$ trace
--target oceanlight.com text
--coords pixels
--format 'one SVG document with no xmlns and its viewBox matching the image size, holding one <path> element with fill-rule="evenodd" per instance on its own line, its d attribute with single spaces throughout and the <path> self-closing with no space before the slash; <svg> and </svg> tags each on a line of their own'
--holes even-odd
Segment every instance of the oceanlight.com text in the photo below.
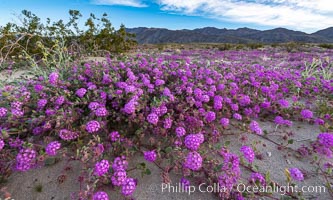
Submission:
<svg viewBox="0 0 333 200">
<path fill-rule="evenodd" d="M 328 189 L 324 186 L 305 186 L 291 185 L 289 184 L 284 186 L 282 185 L 277 185 L 273 183 L 272 185 L 262 186 L 251 185 L 239 184 L 235 187 L 237 191 L 243 193 L 243 192 L 250 193 L 277 193 L 283 195 L 290 193 L 296 193 L 300 192 L 305 193 L 325 193 Z M 169 183 L 162 183 L 161 188 L 162 192 L 175 193 L 187 193 L 189 196 L 195 192 L 208 193 L 215 193 L 226 192 L 229 190 L 223 186 L 221 186 L 217 183 L 210 185 L 205 183 L 201 183 L 201 184 L 197 186 L 191 185 L 185 187 L 185 186 L 180 183 L 173 185 Z"/>
</svg>

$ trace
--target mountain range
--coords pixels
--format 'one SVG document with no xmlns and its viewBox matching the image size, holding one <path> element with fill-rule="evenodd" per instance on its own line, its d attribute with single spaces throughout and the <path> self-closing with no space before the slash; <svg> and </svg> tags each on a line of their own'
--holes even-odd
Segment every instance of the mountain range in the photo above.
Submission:
<svg viewBox="0 0 333 200">
<path fill-rule="evenodd" d="M 137 28 L 126 28 L 127 32 L 136 34 L 136 39 L 139 44 L 148 44 L 171 43 L 278 43 L 293 42 L 316 43 L 333 43 L 333 27 L 328 28 L 309 34 L 304 32 L 291 30 L 284 28 L 277 28 L 269 30 L 259 30 L 247 28 L 232 29 L 209 27 L 201 28 L 190 30 L 186 29 L 178 30 L 171 30 L 163 28 L 153 28 L 139 27 Z"/>
</svg>

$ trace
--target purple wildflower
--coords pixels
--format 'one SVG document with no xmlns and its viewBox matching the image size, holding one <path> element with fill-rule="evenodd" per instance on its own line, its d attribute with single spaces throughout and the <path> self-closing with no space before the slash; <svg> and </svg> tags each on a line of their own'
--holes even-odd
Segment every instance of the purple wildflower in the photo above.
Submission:
<svg viewBox="0 0 333 200">
<path fill-rule="evenodd" d="M 284 123 L 284 119 L 280 116 L 276 116 L 274 120 L 274 122 L 278 125 L 283 125 Z"/>
<path fill-rule="evenodd" d="M 150 162 L 154 162 L 156 159 L 157 155 L 155 151 L 156 150 L 151 150 L 153 151 L 146 151 L 144 152 L 144 156 L 145 160 L 149 161 Z"/>
<path fill-rule="evenodd" d="M 47 109 L 45 112 L 45 113 L 47 116 L 51 116 L 55 114 L 57 112 L 55 110 L 51 109 Z"/>
<path fill-rule="evenodd" d="M 289 107 L 289 102 L 287 100 L 283 99 L 279 100 L 278 102 L 282 108 L 286 108 Z"/>
<path fill-rule="evenodd" d="M 168 111 L 166 106 L 164 105 L 163 105 L 159 107 L 160 115 L 158 116 L 161 116 L 167 113 Z"/>
<path fill-rule="evenodd" d="M 4 140 L 2 139 L 0 139 L 0 151 L 4 148 L 5 144 Z"/>
<path fill-rule="evenodd" d="M 227 118 L 221 118 L 220 123 L 224 128 L 228 126 L 229 124 L 229 119 Z"/>
<path fill-rule="evenodd" d="M 115 158 L 113 163 L 112 166 L 112 167 L 115 171 L 123 169 L 124 170 L 126 170 L 128 166 L 128 163 L 125 157 L 126 156 L 121 156 L 123 157 L 117 157 Z"/>
<path fill-rule="evenodd" d="M 16 169 L 20 171 L 26 171 L 30 169 L 33 165 L 37 156 L 37 154 L 35 150 L 28 148 L 26 149 L 21 149 L 19 153 L 17 154 L 16 159 Z"/>
<path fill-rule="evenodd" d="M 15 109 L 12 109 L 11 111 L 12 115 L 18 117 L 22 117 L 24 115 L 24 111 Z"/>
<path fill-rule="evenodd" d="M 249 181 L 256 184 L 259 183 L 261 186 L 265 186 L 266 185 L 266 181 L 263 175 L 259 173 L 255 172 L 251 174 Z"/>
<path fill-rule="evenodd" d="M 201 101 L 207 103 L 211 100 L 210 99 L 208 95 L 202 95 L 201 97 Z"/>
<path fill-rule="evenodd" d="M 185 167 L 190 169 L 194 171 L 195 171 L 199 170 L 202 166 L 202 162 L 203 160 L 201 156 L 198 152 L 194 151 L 191 152 L 190 151 L 186 157 L 186 159 L 184 165 Z"/>
<path fill-rule="evenodd" d="M 211 111 L 210 111 L 206 113 L 205 118 L 208 123 L 212 122 L 216 119 L 216 115 L 215 112 Z"/>
<path fill-rule="evenodd" d="M 98 192 L 96 192 L 93 196 L 93 200 L 109 200 L 108 194 L 106 192 L 100 191 Z"/>
<path fill-rule="evenodd" d="M 57 83 L 59 77 L 58 73 L 54 72 L 52 72 L 49 76 L 49 83 L 52 85 L 58 84 Z"/>
<path fill-rule="evenodd" d="M 304 177 L 302 172 L 297 168 L 290 168 L 289 171 L 292 178 L 293 179 L 297 181 L 301 181 L 304 180 Z"/>
<path fill-rule="evenodd" d="M 153 113 L 149 114 L 147 117 L 147 121 L 152 124 L 157 125 L 159 119 L 158 118 L 157 114 Z"/>
<path fill-rule="evenodd" d="M 55 100 L 55 104 L 59 106 L 63 104 L 65 100 L 65 97 L 64 96 L 60 96 Z"/>
<path fill-rule="evenodd" d="M 320 125 L 324 125 L 325 123 L 325 121 L 323 119 L 319 118 L 318 117 L 315 121 L 315 124 Z"/>
<path fill-rule="evenodd" d="M 132 178 L 127 178 L 122 186 L 122 193 L 124 196 L 128 196 L 132 195 L 136 188 L 136 181 Z"/>
<path fill-rule="evenodd" d="M 94 170 L 94 174 L 98 176 L 102 176 L 107 173 L 110 167 L 109 161 L 107 160 L 101 160 L 101 161 L 96 163 L 95 166 Z"/>
<path fill-rule="evenodd" d="M 238 120 L 242 120 L 242 116 L 238 113 L 234 113 L 233 116 L 233 118 Z"/>
<path fill-rule="evenodd" d="M 185 135 L 186 133 L 186 132 L 185 128 L 181 127 L 177 127 L 175 131 L 177 136 L 177 137 L 181 137 Z"/>
<path fill-rule="evenodd" d="M 317 138 L 318 142 L 322 145 L 327 148 L 329 148 L 333 147 L 333 134 L 331 133 L 320 133 Z"/>
<path fill-rule="evenodd" d="M 81 88 L 77 90 L 75 94 L 79 97 L 81 98 L 86 94 L 87 90 L 85 88 Z"/>
<path fill-rule="evenodd" d="M 187 179 L 183 177 L 183 178 L 180 179 L 180 182 L 182 189 L 186 191 L 186 189 L 187 191 L 190 185 L 190 181 Z"/>
<path fill-rule="evenodd" d="M 106 108 L 104 107 L 99 107 L 101 108 L 97 108 L 95 111 L 96 116 L 100 117 L 104 117 L 108 115 L 108 112 Z"/>
<path fill-rule="evenodd" d="M 164 126 L 162 126 L 166 129 L 170 129 L 172 126 L 172 121 L 171 117 L 169 117 L 165 119 L 164 122 Z"/>
<path fill-rule="evenodd" d="M 184 140 L 185 145 L 189 150 L 196 151 L 199 147 L 203 141 L 202 137 L 203 135 L 199 133 L 200 134 L 193 134 L 187 135 L 185 138 L 185 142 Z"/>
<path fill-rule="evenodd" d="M 111 178 L 112 184 L 116 186 L 120 186 L 124 184 L 127 178 L 127 174 L 125 170 L 121 169 L 116 171 L 115 171 L 112 177 Z"/>
<path fill-rule="evenodd" d="M 262 130 L 259 125 L 258 122 L 257 122 L 253 120 L 253 122 L 252 120 L 250 124 L 249 127 L 250 125 L 250 130 L 255 133 L 259 135 L 262 135 Z"/>
<path fill-rule="evenodd" d="M 44 86 L 40 84 L 36 84 L 34 87 L 34 89 L 37 93 L 42 91 L 44 87 L 42 87 Z"/>
<path fill-rule="evenodd" d="M 15 138 L 9 138 L 9 139 L 8 143 L 10 147 L 17 148 L 21 147 L 23 144 L 23 140 L 22 140 L 17 137 L 18 138 L 13 139 Z"/>
<path fill-rule="evenodd" d="M 89 133 L 93 133 L 98 132 L 101 127 L 99 122 L 94 120 L 93 121 L 89 121 L 86 125 L 86 129 Z"/>
<path fill-rule="evenodd" d="M 311 119 L 313 117 L 313 113 L 309 110 L 305 109 L 301 111 L 301 114 L 304 119 Z"/>
<path fill-rule="evenodd" d="M 214 99 L 214 109 L 217 110 L 221 110 L 223 106 L 222 101 L 223 103 L 223 98 L 220 96 L 215 96 Z"/>
<path fill-rule="evenodd" d="M 112 142 L 115 142 L 119 140 L 120 139 L 120 135 L 119 135 L 118 131 L 114 131 L 110 133 L 109 136 Z"/>
<path fill-rule="evenodd" d="M 0 107 L 0 117 L 5 117 L 7 115 L 8 111 L 6 108 L 2 107 Z"/>
<path fill-rule="evenodd" d="M 89 109 L 93 111 L 95 111 L 99 106 L 100 108 L 100 103 L 96 102 L 90 102 L 88 106 Z"/>
<path fill-rule="evenodd" d="M 251 147 L 247 146 L 242 146 L 240 150 L 243 154 L 246 160 L 250 163 L 252 163 L 254 161 L 255 155 L 255 154 Z"/>
<path fill-rule="evenodd" d="M 239 108 L 238 104 L 231 104 L 231 109 L 234 111 L 238 111 L 239 109 Z"/>
<path fill-rule="evenodd" d="M 78 133 L 71 131 L 70 131 L 66 129 L 61 129 L 59 132 L 59 137 L 63 140 L 68 141 L 76 139 L 79 136 Z"/>
<path fill-rule="evenodd" d="M 44 108 L 46 105 L 48 101 L 46 100 L 48 99 L 40 99 L 37 103 L 37 107 L 40 109 Z"/>
<path fill-rule="evenodd" d="M 19 110 L 19 112 L 22 108 L 23 103 L 18 101 L 15 101 L 11 103 L 11 108 L 17 110 Z"/>
<path fill-rule="evenodd" d="M 124 108 L 124 112 L 128 114 L 133 114 L 135 111 L 135 105 L 138 103 L 132 100 L 130 101 L 129 102 L 125 104 Z"/>
<path fill-rule="evenodd" d="M 46 148 L 46 153 L 50 156 L 55 156 L 57 154 L 57 150 L 59 150 L 61 146 L 61 143 L 57 141 L 52 141 L 54 142 L 49 143 Z"/>
</svg>

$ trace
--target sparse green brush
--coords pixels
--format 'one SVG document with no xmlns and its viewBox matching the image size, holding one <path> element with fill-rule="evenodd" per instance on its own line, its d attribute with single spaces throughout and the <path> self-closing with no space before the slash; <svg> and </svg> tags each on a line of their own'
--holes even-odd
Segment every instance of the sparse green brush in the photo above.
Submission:
<svg viewBox="0 0 333 200">
<path fill-rule="evenodd" d="M 262 48 L 265 46 L 263 44 L 259 43 L 250 43 L 245 46 L 249 47 L 251 49 L 257 49 Z"/>
<path fill-rule="evenodd" d="M 44 25 L 39 17 L 27 10 L 22 10 L 21 24 L 8 23 L 4 26 L 0 28 L 0 69 L 5 67 L 12 61 L 18 62 L 27 61 L 34 66 L 44 66 L 58 67 L 67 61 L 77 59 L 85 55 L 105 55 L 105 52 L 110 53 L 122 53 L 131 49 L 136 43 L 133 39 L 135 35 L 127 33 L 124 25 L 120 26 L 119 30 L 115 30 L 108 18 L 107 14 L 103 14 L 101 18 L 97 18 L 94 14 L 90 15 L 85 24 L 86 30 L 81 30 L 78 25 L 78 21 L 82 16 L 80 12 L 76 10 L 69 10 L 70 20 L 66 23 L 62 20 L 53 22 L 48 18 Z"/>
<path fill-rule="evenodd" d="M 323 43 L 325 44 L 319 44 L 318 46 L 322 48 L 329 49 L 333 49 L 333 44 L 327 44 Z"/>
</svg>

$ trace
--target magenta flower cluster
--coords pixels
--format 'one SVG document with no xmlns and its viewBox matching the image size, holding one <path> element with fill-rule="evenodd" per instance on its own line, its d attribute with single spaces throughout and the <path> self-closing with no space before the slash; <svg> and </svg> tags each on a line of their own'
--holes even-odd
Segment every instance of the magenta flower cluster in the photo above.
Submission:
<svg viewBox="0 0 333 200">
<path fill-rule="evenodd" d="M 159 120 L 159 118 L 157 114 L 153 113 L 149 114 L 147 117 L 147 121 L 152 124 L 154 125 L 158 125 L 157 124 Z"/>
<path fill-rule="evenodd" d="M 203 160 L 201 156 L 198 152 L 194 151 L 190 152 L 189 152 L 186 157 L 184 165 L 185 167 L 190 169 L 194 171 L 195 171 L 199 170 L 202 166 L 202 164 Z"/>
<path fill-rule="evenodd" d="M 261 129 L 259 124 L 257 123 L 259 122 L 253 121 L 252 120 L 249 126 L 251 131 L 259 135 L 260 135 L 264 134 L 262 133 L 262 129 Z"/>
<path fill-rule="evenodd" d="M 98 176 L 102 176 L 107 173 L 110 167 L 109 161 L 107 160 L 101 160 L 101 161 L 96 163 L 95 166 L 94 170 L 94 174 Z"/>
<path fill-rule="evenodd" d="M 96 192 L 93 196 L 93 200 L 109 200 L 108 194 L 106 192 L 100 191 L 98 192 Z"/>
<path fill-rule="evenodd" d="M 28 148 L 24 149 L 21 149 L 17 155 L 16 158 L 16 169 L 20 171 L 26 171 L 32 168 L 34 165 L 36 161 L 37 153 L 34 149 Z"/>
<path fill-rule="evenodd" d="M 252 148 L 248 146 L 242 146 L 240 150 L 243 154 L 246 160 L 250 163 L 252 163 L 254 161 L 255 155 L 255 154 Z"/>
<path fill-rule="evenodd" d="M 49 143 L 46 148 L 46 153 L 50 156 L 55 156 L 57 154 L 57 150 L 59 150 L 61 146 L 61 143 L 57 141 L 52 141 L 54 142 Z"/>
<path fill-rule="evenodd" d="M 156 160 L 157 156 L 156 152 L 154 151 L 156 150 L 151 150 L 153 151 L 146 151 L 144 152 L 144 156 L 145 160 L 149 161 L 150 162 L 154 162 Z"/>
<path fill-rule="evenodd" d="M 293 180 L 299 181 L 303 181 L 304 179 L 303 173 L 297 168 L 290 168 L 289 171 L 291 176 Z"/>
<path fill-rule="evenodd" d="M 59 132 L 59 137 L 63 140 L 67 141 L 74 140 L 79 136 L 77 132 L 72 131 L 65 129 L 61 129 Z"/>
<path fill-rule="evenodd" d="M 187 149 L 188 148 L 189 150 L 196 151 L 197 151 L 199 147 L 204 141 L 204 137 L 202 133 L 197 133 L 199 134 L 190 134 L 185 137 L 185 139 L 184 143 Z"/>
<path fill-rule="evenodd" d="M 100 123 L 98 121 L 92 120 L 93 121 L 89 121 L 86 125 L 86 128 L 87 132 L 91 133 L 95 133 L 99 131 L 101 127 Z"/>
</svg>

